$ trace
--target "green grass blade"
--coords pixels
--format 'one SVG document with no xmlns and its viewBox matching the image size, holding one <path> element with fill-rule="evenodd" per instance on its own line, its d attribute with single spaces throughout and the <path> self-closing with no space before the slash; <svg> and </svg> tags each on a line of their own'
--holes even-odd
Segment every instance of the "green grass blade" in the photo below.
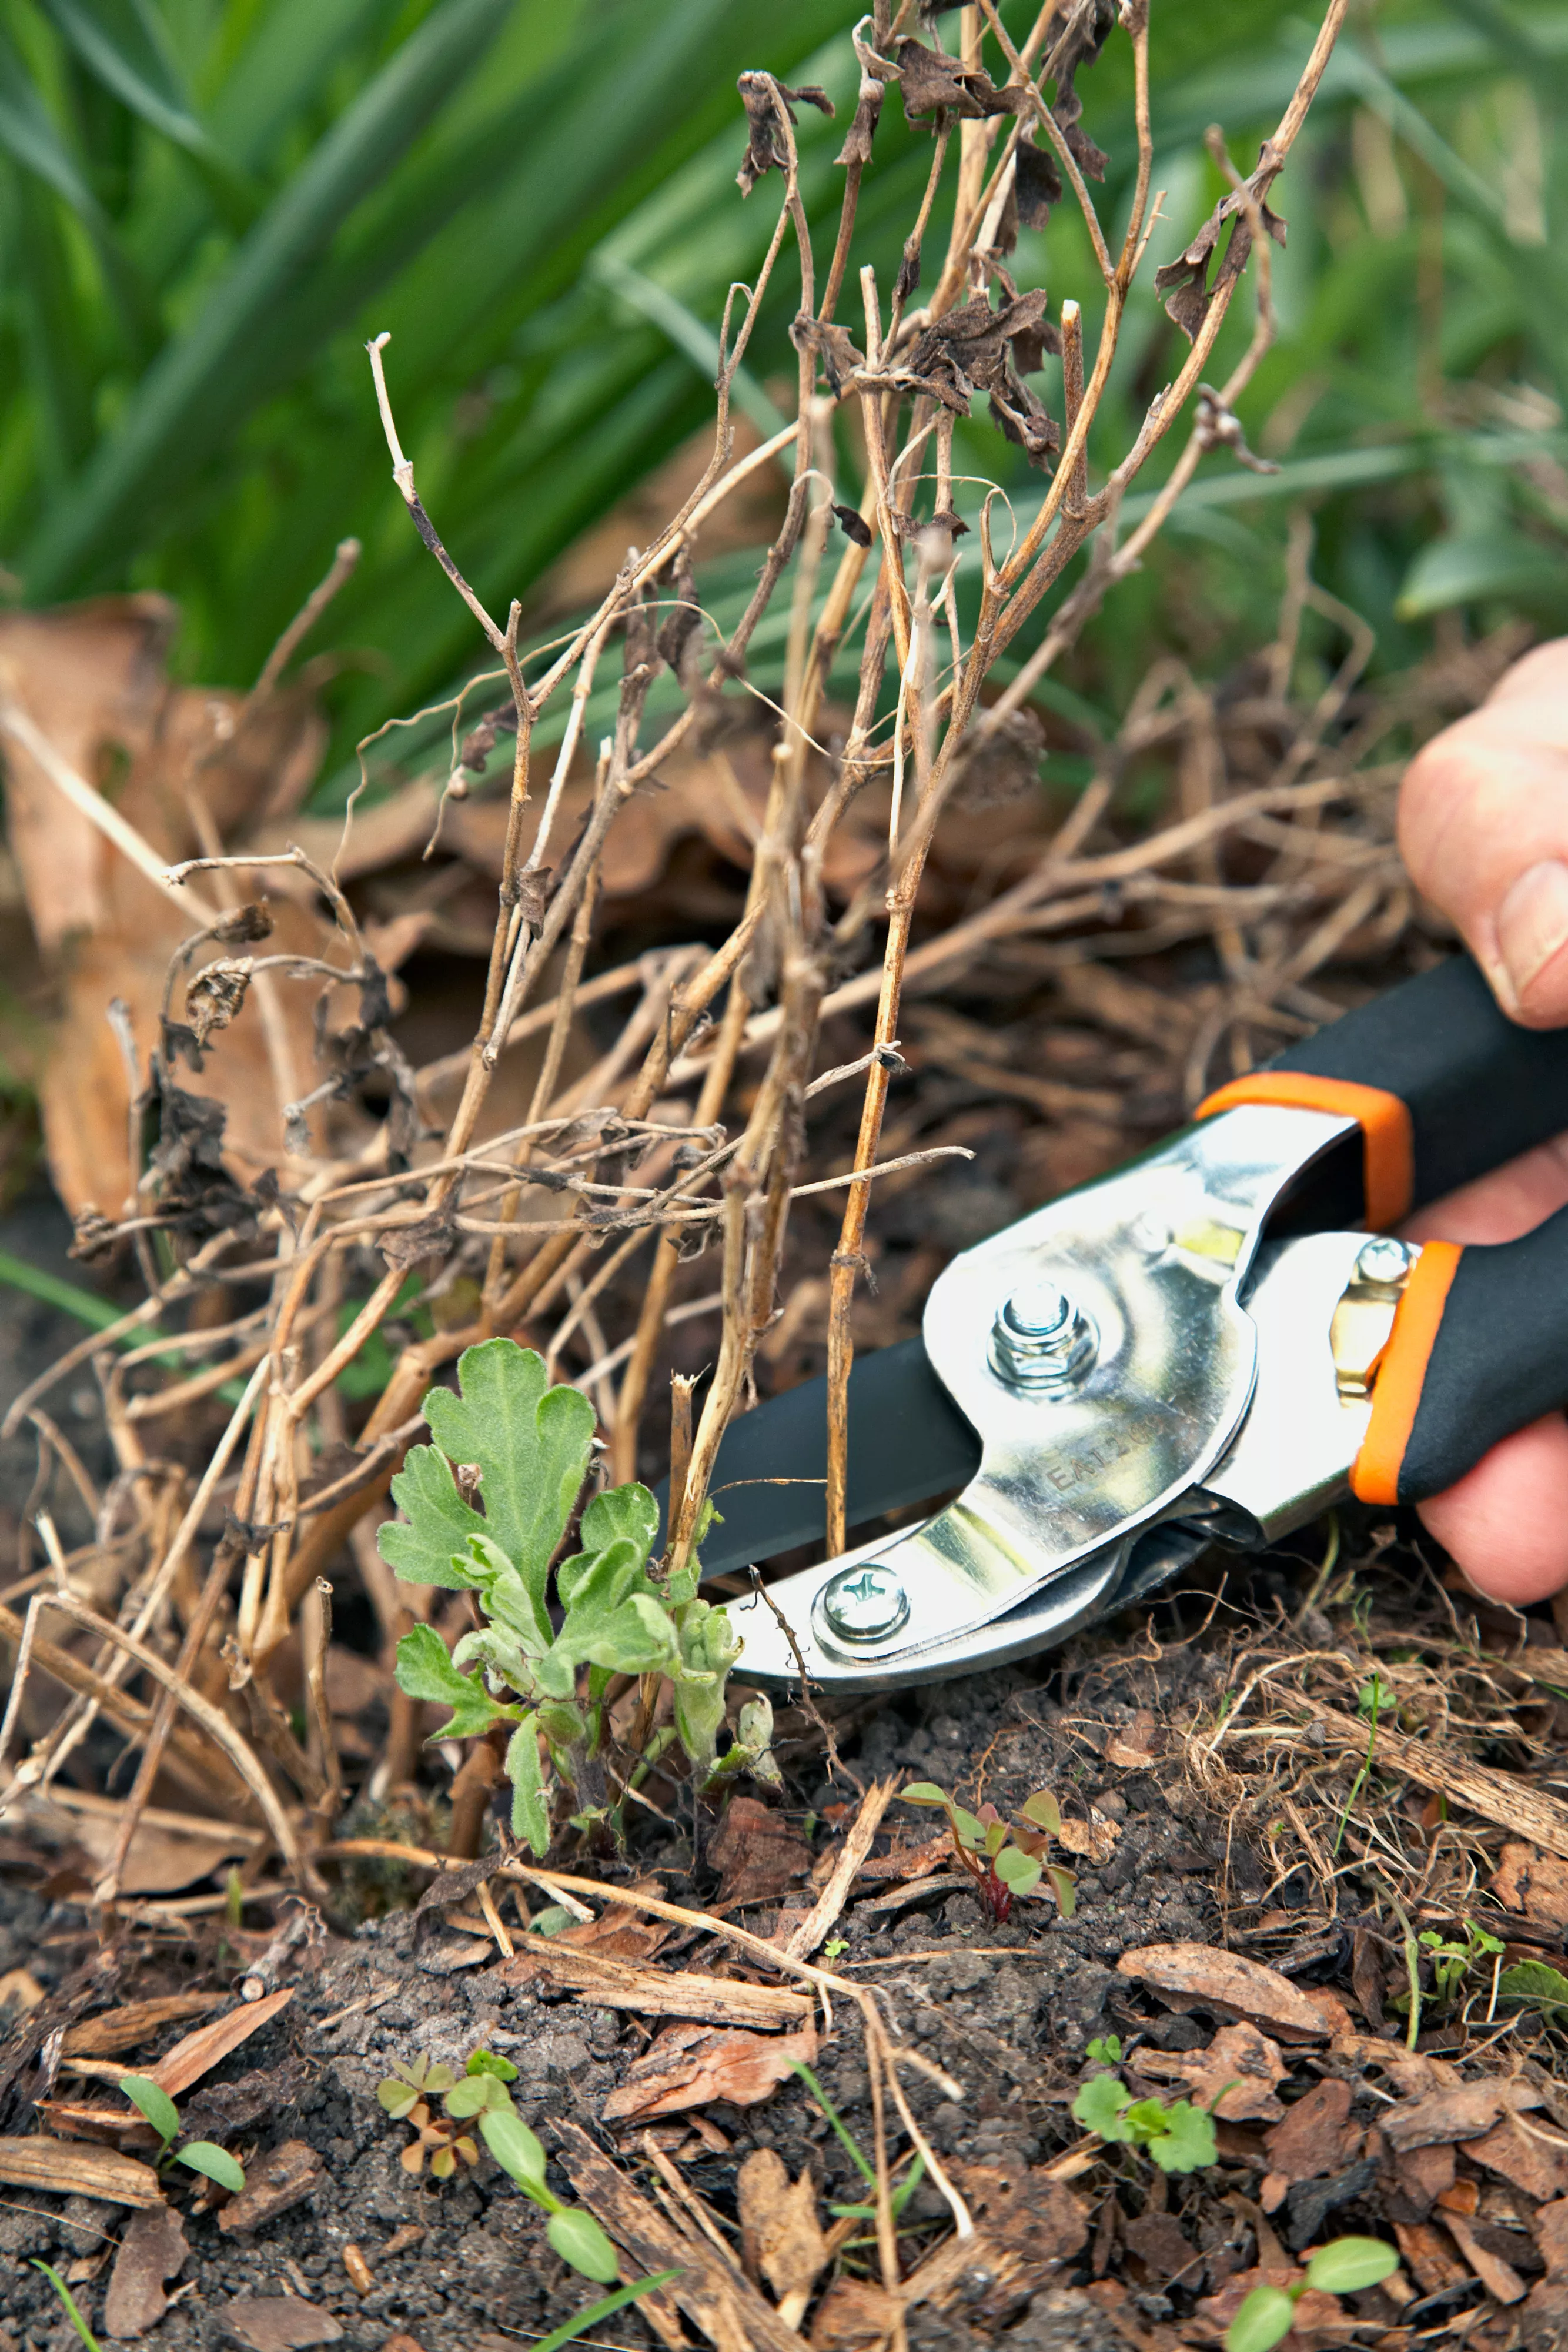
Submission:
<svg viewBox="0 0 1568 2352">
<path fill-rule="evenodd" d="M 55 597 L 86 582 L 124 533 L 141 520 L 166 480 L 183 474 L 222 442 L 246 404 L 233 383 L 243 352 L 269 332 L 269 313 L 286 289 L 323 249 L 345 217 L 409 148 L 455 87 L 475 69 L 505 18 L 511 0 L 444 0 L 332 128 L 257 225 L 184 335 L 165 349 L 135 392 L 117 436 L 102 446 L 79 484 L 46 524 L 23 559 L 24 575 L 35 598 Z"/>
<path fill-rule="evenodd" d="M 56 2269 L 41 2257 L 31 2257 L 32 2265 L 46 2276 L 60 2301 L 70 2322 L 89 2352 L 102 2352 L 98 2340 L 83 2316 L 69 2289 Z"/>
<path fill-rule="evenodd" d="M 586 2332 L 654 2290 L 663 2287 L 682 2274 L 678 2269 L 666 2269 L 615 2291 L 589 2306 L 546 2336 L 534 2342 L 529 2352 L 562 2352 L 562 2347 L 581 2338 Z"/>
</svg>

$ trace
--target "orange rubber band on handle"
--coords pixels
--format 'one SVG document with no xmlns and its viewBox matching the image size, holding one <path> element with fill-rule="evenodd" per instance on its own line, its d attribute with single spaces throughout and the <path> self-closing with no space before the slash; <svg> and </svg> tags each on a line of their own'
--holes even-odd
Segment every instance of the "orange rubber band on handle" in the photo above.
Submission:
<svg viewBox="0 0 1568 2352">
<path fill-rule="evenodd" d="M 1361 1501 L 1391 1506 L 1399 1501 L 1399 1476 L 1419 1405 L 1428 1365 L 1462 1251 L 1462 1245 L 1442 1241 L 1426 1242 L 1406 1282 L 1375 1376 L 1371 1421 L 1350 1475 L 1353 1492 Z"/>
<path fill-rule="evenodd" d="M 1195 1115 L 1199 1118 L 1244 1104 L 1270 1104 L 1308 1108 L 1356 1120 L 1364 1136 L 1364 1223 L 1371 1231 L 1388 1230 L 1408 1212 L 1414 1192 L 1414 1142 L 1410 1112 L 1398 1096 L 1379 1088 L 1350 1081 L 1323 1078 L 1285 1069 L 1261 1070 L 1227 1083 L 1207 1097 Z"/>
</svg>

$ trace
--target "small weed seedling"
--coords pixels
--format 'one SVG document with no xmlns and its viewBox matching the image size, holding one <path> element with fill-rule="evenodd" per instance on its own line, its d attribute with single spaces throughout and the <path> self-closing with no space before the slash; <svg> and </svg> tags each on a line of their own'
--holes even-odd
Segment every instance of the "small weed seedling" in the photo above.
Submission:
<svg viewBox="0 0 1568 2352">
<path fill-rule="evenodd" d="M 398 1643 L 396 1681 L 407 1696 L 453 1709 L 435 1738 L 473 1737 L 511 1724 L 505 1767 L 513 1789 L 512 1830 L 543 1855 L 552 1836 L 540 1739 L 581 1828 L 605 1815 L 589 1792 L 602 1784 L 611 1729 L 603 1696 L 615 1675 L 664 1675 L 673 1688 L 674 1729 L 699 1788 L 719 1785 L 740 1770 L 776 1783 L 770 1706 L 759 1699 L 742 1710 L 738 1740 L 718 1759 L 727 1676 L 741 1646 L 727 1617 L 696 1594 L 700 1570 L 695 1549 L 684 1568 L 662 1581 L 648 1565 L 660 1518 L 653 1494 L 635 1482 L 594 1495 L 580 1513 L 580 1550 L 558 1565 L 553 1579 L 561 1622 L 551 1622 L 551 1563 L 588 1473 L 595 1424 L 593 1407 L 577 1388 L 548 1385 L 543 1359 L 504 1338 L 466 1349 L 458 1362 L 459 1394 L 437 1386 L 423 1401 L 434 1444 L 412 1448 L 392 1490 L 406 1523 L 385 1522 L 379 1536 L 382 1554 L 402 1580 L 474 1592 L 483 1622 L 449 1651 L 434 1627 L 418 1624 Z M 642 1763 L 653 1761 L 673 1735 L 656 1732 Z"/>
<path fill-rule="evenodd" d="M 1044 1877 L 1050 1884 L 1063 1917 L 1071 1917 L 1076 1905 L 1072 1874 L 1042 1859 L 1061 1825 L 1060 1808 L 1047 1790 L 1036 1791 L 1019 1808 L 1020 1819 L 1010 1824 L 988 1802 L 977 1814 L 968 1812 L 935 1783 L 915 1781 L 899 1792 L 904 1802 L 942 1809 L 947 1815 L 955 1854 L 975 1881 L 980 1898 L 998 1926 L 1007 1920 L 1016 1898 L 1031 1894 Z"/>
<path fill-rule="evenodd" d="M 161 2171 L 176 2162 L 207 2178 L 234 2194 L 245 2188 L 245 2172 L 234 2157 L 214 2143 L 200 2140 L 186 2142 L 177 2149 L 172 2145 L 182 2127 L 174 2099 L 151 2078 L 129 2074 L 120 2077 L 120 2087 L 158 2134 L 161 2144 L 155 2162 Z"/>
<path fill-rule="evenodd" d="M 546 2185 L 547 2158 L 540 2141 L 517 2113 L 508 2085 L 517 2074 L 508 2060 L 479 2048 L 469 2056 L 462 2077 L 444 2065 L 400 2067 L 378 2085 L 377 2098 L 389 2116 L 410 2122 L 417 2134 L 401 2156 L 403 2168 L 417 2177 L 428 2160 L 433 2178 L 446 2180 L 460 2163 L 476 2164 L 479 2147 L 463 2125 L 475 2121 L 489 2151 L 528 2197 L 546 2212 L 548 2241 L 565 2262 L 597 2284 L 609 2284 L 618 2277 L 618 2261 L 612 2244 L 596 2221 L 583 2210 L 566 2206 Z M 445 2116 L 434 2117 L 431 2101 L 442 2097 Z"/>
<path fill-rule="evenodd" d="M 1225 2352 L 1270 2352 L 1291 2329 L 1297 2301 L 1309 2288 L 1333 2294 L 1349 2294 L 1381 2284 L 1399 2268 L 1399 2257 L 1395 2248 L 1377 2239 L 1347 2236 L 1318 2249 L 1309 2261 L 1301 2281 L 1288 2287 L 1266 2285 L 1254 2288 L 1241 2305 L 1224 2338 Z"/>
<path fill-rule="evenodd" d="M 1185 2174 L 1214 2164 L 1218 2157 L 1217 2138 L 1211 2113 L 1185 2100 L 1166 2103 L 1154 2096 L 1136 2100 L 1113 2073 L 1097 2074 L 1081 2087 L 1070 2108 L 1074 2120 L 1107 2142 L 1128 2144 L 1147 2153 L 1164 2173 Z"/>
</svg>

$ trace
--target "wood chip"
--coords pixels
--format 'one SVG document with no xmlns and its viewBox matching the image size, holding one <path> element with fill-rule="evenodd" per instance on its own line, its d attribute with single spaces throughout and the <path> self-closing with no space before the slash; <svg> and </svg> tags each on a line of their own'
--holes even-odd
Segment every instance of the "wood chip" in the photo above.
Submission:
<svg viewBox="0 0 1568 2352">
<path fill-rule="evenodd" d="M 177 2042 L 151 2072 L 151 2078 L 175 2098 L 277 2014 L 294 1999 L 293 1988 L 286 1988 L 256 2001 L 236 2003 L 230 2011 Z"/>
<path fill-rule="evenodd" d="M 790 1957 L 803 1960 L 818 1948 L 842 1911 L 852 1885 L 865 1861 L 884 1812 L 897 1785 L 897 1775 L 872 1785 L 865 1795 L 830 1876 L 810 1914 L 792 1932 L 785 1948 Z"/>
<path fill-rule="evenodd" d="M 1467 2220 L 1456 2213 L 1444 2210 L 1441 2220 L 1476 2275 L 1498 2302 L 1507 2306 L 1523 2299 L 1527 2291 L 1525 2283 L 1506 2261 L 1483 2244 Z"/>
<path fill-rule="evenodd" d="M 0 2138 L 0 2183 L 63 2195 L 80 2194 L 134 2208 L 155 2208 L 164 2202 L 157 2174 L 151 2167 L 112 2149 L 64 2142 L 46 2136 L 23 2138 Z"/>
<path fill-rule="evenodd" d="M 1134 2060 L 1139 2074 L 1185 2085 L 1188 2095 L 1225 2121 L 1277 2121 L 1288 2114 L 1275 2095 L 1276 2086 L 1289 2074 L 1276 2042 L 1244 2020 L 1222 2028 L 1206 2051 L 1171 2053 L 1140 2047 Z"/>
<path fill-rule="evenodd" d="M 1463 2265 L 1455 2260 L 1451 2249 L 1439 2230 L 1428 2223 L 1407 2224 L 1394 2222 L 1395 2236 L 1402 2259 L 1424 2294 L 1437 2294 L 1464 2282 L 1467 2274 Z"/>
<path fill-rule="evenodd" d="M 136 2211 L 127 2225 L 114 2261 L 102 2313 L 103 2333 L 117 2339 L 139 2336 L 158 2324 L 169 2305 L 164 2284 L 179 2275 L 189 2252 L 183 2218 L 167 2206 Z"/>
<path fill-rule="evenodd" d="M 137 2048 L 167 2025 L 231 2007 L 231 1996 L 221 1993 L 189 1993 L 126 2003 L 78 2023 L 68 2030 L 63 2047 L 65 2056 L 82 2055 L 106 2056 Z"/>
<path fill-rule="evenodd" d="M 344 2332 L 336 2318 L 319 2305 L 298 2296 L 279 2294 L 236 2297 L 218 2308 L 214 2315 L 224 2333 L 251 2352 L 299 2352 L 299 2348 L 340 2341 Z"/>
<path fill-rule="evenodd" d="M 1400 2104 L 1380 2116 L 1380 2127 L 1395 2153 L 1438 2142 L 1468 2142 L 1489 2133 L 1505 2113 L 1527 2111 L 1542 2105 L 1541 2095 L 1522 2082 L 1492 2082 L 1459 2083 Z"/>
<path fill-rule="evenodd" d="M 1538 2247 L 1549 2276 L 1568 2276 L 1568 2198 L 1562 2198 L 1538 2209 L 1532 2221 Z"/>
<path fill-rule="evenodd" d="M 605 2121 L 645 2120 L 718 2101 L 746 2107 L 764 2100 L 790 2075 L 794 2061 L 813 2062 L 818 2047 L 815 2028 L 808 2021 L 796 2033 L 766 2035 L 692 2025 L 665 2029 L 606 2099 L 601 2112 Z"/>
<path fill-rule="evenodd" d="M 363 2295 L 371 2292 L 374 2283 L 373 2275 L 361 2250 L 356 2243 L 349 2242 L 343 2246 L 341 2257 L 345 2272 L 357 2293 Z"/>
<path fill-rule="evenodd" d="M 230 2235 L 247 2233 L 312 2195 L 324 2174 L 323 2158 L 308 2142 L 294 2138 L 256 2160 L 247 2169 L 245 2188 L 217 2213 L 218 2229 Z"/>
<path fill-rule="evenodd" d="M 1326 2039 L 1329 2029 L 1320 2012 L 1291 1981 L 1277 1972 L 1243 1957 L 1198 1943 L 1187 1942 L 1145 1948 L 1123 1954 L 1117 1964 L 1119 1973 L 1184 2003 L 1207 2008 L 1223 2016 L 1249 2019 L 1277 2039 L 1292 2042 Z"/>
<path fill-rule="evenodd" d="M 800 2352 L 801 2340 L 751 2284 L 693 2227 L 683 2227 L 654 2207 L 605 2158 L 580 2126 L 568 2122 L 560 2127 L 560 2158 L 580 2199 L 644 2273 L 672 2267 L 679 2273 L 667 2287 L 640 2299 L 636 2309 L 658 2326 L 666 2342 L 682 2340 L 669 2334 L 675 2305 L 711 2340 L 717 2352 Z"/>
<path fill-rule="evenodd" d="M 803 2023 L 812 2014 L 810 1997 L 790 1990 L 709 1976 L 698 1971 L 661 1970 L 620 1959 L 601 1951 L 572 1947 L 562 1939 L 538 1937 L 501 1971 L 505 1981 L 545 1979 L 572 1989 L 581 2000 L 604 2007 L 651 2015 L 663 2015 L 763 2030 Z"/>
</svg>

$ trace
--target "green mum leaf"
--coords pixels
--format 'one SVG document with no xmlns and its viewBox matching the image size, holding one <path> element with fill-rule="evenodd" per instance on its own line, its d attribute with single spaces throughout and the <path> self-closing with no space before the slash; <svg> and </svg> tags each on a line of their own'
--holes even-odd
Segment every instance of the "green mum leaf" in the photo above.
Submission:
<svg viewBox="0 0 1568 2352">
<path fill-rule="evenodd" d="M 637 1546 L 641 1559 L 646 1560 L 657 1536 L 659 1517 L 658 1506 L 652 1493 L 641 1483 L 632 1482 L 597 1494 L 584 1508 L 580 1524 L 584 1550 L 599 1551 L 620 1540 L 629 1540 Z"/>
<path fill-rule="evenodd" d="M 503 1338 L 465 1349 L 458 1363 L 459 1393 L 435 1388 L 424 1397 L 424 1412 L 435 1443 L 451 1461 L 478 1465 L 485 1512 L 483 1526 L 517 1568 L 540 1617 L 542 1639 L 549 1638 L 543 1605 L 548 1571 L 587 1471 L 595 1423 L 588 1398 L 570 1386 L 549 1387 L 542 1357 Z"/>
<path fill-rule="evenodd" d="M 482 1580 L 468 1559 L 469 1538 L 486 1533 L 486 1521 L 459 1494 L 448 1461 L 434 1447 L 425 1445 L 410 1449 L 403 1469 L 392 1480 L 392 1498 L 407 1520 L 383 1522 L 377 1538 L 380 1554 L 403 1580 L 454 1589 L 472 1588 Z"/>
<path fill-rule="evenodd" d="M 451 1706 L 452 1717 L 436 1736 L 460 1738 L 485 1732 L 506 1711 L 485 1691 L 481 1678 L 459 1672 L 435 1628 L 423 1624 L 415 1626 L 398 1643 L 395 1671 L 398 1686 L 412 1698 Z"/>
<path fill-rule="evenodd" d="M 537 1716 L 530 1714 L 522 1719 L 508 1744 L 505 1767 L 513 1788 L 512 1827 L 514 1836 L 526 1839 L 536 1856 L 545 1855 L 550 1842 L 550 1825 L 539 1756 Z"/>
</svg>

